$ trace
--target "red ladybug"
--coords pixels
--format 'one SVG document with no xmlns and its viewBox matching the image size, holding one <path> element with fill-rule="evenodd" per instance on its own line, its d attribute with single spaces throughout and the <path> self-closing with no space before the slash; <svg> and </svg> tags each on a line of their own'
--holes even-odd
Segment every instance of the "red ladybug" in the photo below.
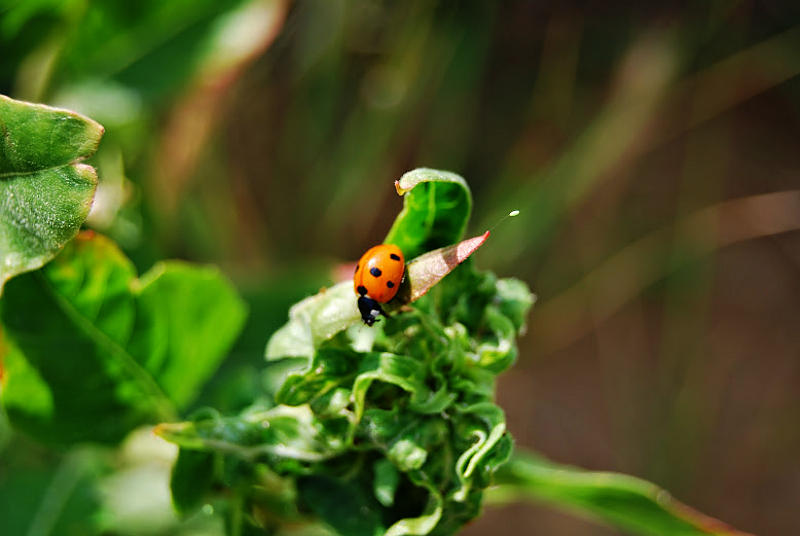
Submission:
<svg viewBox="0 0 800 536">
<path fill-rule="evenodd" d="M 402 281 L 405 268 L 404 256 L 401 250 L 396 246 L 388 244 L 383 244 L 371 248 L 363 255 L 356 266 L 354 278 L 354 288 L 358 297 L 358 307 L 364 321 L 369 327 L 375 323 L 379 314 L 387 316 L 379 304 L 388 302 L 395 296 Z"/>
</svg>

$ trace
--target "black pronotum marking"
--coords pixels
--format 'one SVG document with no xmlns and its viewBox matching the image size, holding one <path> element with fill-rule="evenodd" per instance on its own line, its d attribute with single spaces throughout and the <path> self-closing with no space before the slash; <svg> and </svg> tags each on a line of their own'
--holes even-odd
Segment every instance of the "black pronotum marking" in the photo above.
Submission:
<svg viewBox="0 0 800 536">
<path fill-rule="evenodd" d="M 397 261 L 401 260 L 399 256 L 393 253 L 391 253 L 390 256 L 390 258 Z"/>
<path fill-rule="evenodd" d="M 387 285 L 388 288 L 392 288 L 394 287 L 394 283 L 391 281 L 387 281 L 386 285 Z"/>
<path fill-rule="evenodd" d="M 374 267 L 370 269 L 371 276 L 372 275 L 377 278 L 378 276 L 379 278 L 382 274 L 381 270 L 379 268 L 375 267 Z"/>
<path fill-rule="evenodd" d="M 362 286 L 364 285 L 359 285 L 357 288 L 358 293 L 362 296 L 366 295 L 367 291 L 366 287 Z"/>
</svg>

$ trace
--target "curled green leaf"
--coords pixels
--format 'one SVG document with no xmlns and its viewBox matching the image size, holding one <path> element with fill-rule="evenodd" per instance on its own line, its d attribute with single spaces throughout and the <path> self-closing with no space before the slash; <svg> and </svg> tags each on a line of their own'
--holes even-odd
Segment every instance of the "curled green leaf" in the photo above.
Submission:
<svg viewBox="0 0 800 536">
<path fill-rule="evenodd" d="M 465 180 L 455 173 L 425 168 L 418 168 L 404 174 L 395 184 L 398 194 L 404 196 L 404 206 L 383 242 L 399 246 L 407 258 L 412 258 L 431 250 L 458 242 L 462 237 L 471 212 L 472 200 L 469 188 Z"/>
<path fill-rule="evenodd" d="M 75 236 L 89 212 L 97 183 L 96 171 L 90 166 L 79 162 L 94 153 L 104 132 L 102 125 L 71 111 L 18 101 L 0 95 L 0 206 L 0 294 L 5 282 L 15 275 L 41 267 L 55 256 L 67 242 Z"/>
</svg>

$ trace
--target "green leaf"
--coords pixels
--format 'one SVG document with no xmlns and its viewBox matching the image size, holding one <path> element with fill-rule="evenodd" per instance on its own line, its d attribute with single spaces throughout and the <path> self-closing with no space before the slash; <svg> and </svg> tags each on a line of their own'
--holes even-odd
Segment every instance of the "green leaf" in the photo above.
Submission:
<svg viewBox="0 0 800 536">
<path fill-rule="evenodd" d="M 487 498 L 494 503 L 504 503 L 528 499 L 540 500 L 569 510 L 591 515 L 632 533 L 650 536 L 672 535 L 677 536 L 696 536 L 709 535 L 726 536 L 745 535 L 722 522 L 702 514 L 676 500 L 665 491 L 646 481 L 623 474 L 608 472 L 593 472 L 570 466 L 559 465 L 532 453 L 516 454 L 510 462 L 501 468 L 496 477 L 497 487 L 490 490 Z"/>
<path fill-rule="evenodd" d="M 28 442 L 20 441 L 11 446 L 11 452 L 4 453 L 0 465 L 0 534 L 13 535 L 99 534 L 98 514 L 101 510 L 100 498 L 97 493 L 96 487 L 100 477 L 107 469 L 101 457 L 86 449 L 72 450 L 63 456 L 55 457 L 50 453 L 44 455 Z"/>
<path fill-rule="evenodd" d="M 384 534 L 385 530 L 381 523 L 380 513 L 362 492 L 360 488 L 330 477 L 317 476 L 301 478 L 298 482 L 298 490 L 303 503 L 322 520 L 343 536 L 379 536 Z"/>
<path fill-rule="evenodd" d="M 517 332 L 523 333 L 525 328 L 527 317 L 530 310 L 536 300 L 536 296 L 532 294 L 525 283 L 517 279 L 511 278 L 505 278 L 497 281 L 497 302 L 499 311 L 510 320 Z"/>
<path fill-rule="evenodd" d="M 202 503 L 212 486 L 214 474 L 214 455 L 208 452 L 180 449 L 177 459 L 172 469 L 170 487 L 173 505 L 178 512 L 185 514 L 189 513 L 198 508 Z"/>
<path fill-rule="evenodd" d="M 364 356 L 351 351 L 333 348 L 325 348 L 317 352 L 312 360 L 302 372 L 290 375 L 283 383 L 275 398 L 275 402 L 295 406 L 312 402 L 343 385 L 351 385 L 357 373 L 359 363 Z"/>
<path fill-rule="evenodd" d="M 56 83 L 66 83 L 90 79 L 113 80 L 133 89 L 146 98 L 155 100 L 172 95 L 182 88 L 212 52 L 218 52 L 217 35 L 221 17 L 243 3 L 243 0 L 177 0 L 166 4 L 155 0 L 145 0 L 131 4 L 117 0 L 89 4 L 82 7 L 81 12 L 72 14 L 75 26 L 68 35 L 53 75 Z"/>
<path fill-rule="evenodd" d="M 311 357 L 316 346 L 350 326 L 360 321 L 361 316 L 358 310 L 352 282 L 345 281 L 303 300 L 292 307 L 289 312 L 289 322 L 272 336 L 267 344 L 266 355 L 268 360 L 290 357 Z"/>
<path fill-rule="evenodd" d="M 381 459 L 376 462 L 374 466 L 374 480 L 373 484 L 374 494 L 377 500 L 383 505 L 388 507 L 394 504 L 395 498 L 400 476 L 398 471 L 389 459 Z"/>
<path fill-rule="evenodd" d="M 329 459 L 341 453 L 342 443 L 335 437 L 329 437 L 322 422 L 313 415 L 308 406 L 277 406 L 268 410 L 253 410 L 234 418 L 215 418 L 200 420 L 196 422 L 167 423 L 156 426 L 155 433 L 185 449 L 201 450 L 231 454 L 247 460 L 254 460 L 262 456 L 283 461 L 313 462 Z M 295 469 L 301 465 L 289 463 Z"/>
<path fill-rule="evenodd" d="M 0 218 L 0 294 L 5 282 L 15 275 L 38 268 L 53 258 L 66 243 L 75 236 L 89 212 L 97 182 L 96 174 L 92 167 L 78 162 L 94 153 L 103 134 L 103 126 L 74 112 L 13 100 L 0 94 Z"/>
<path fill-rule="evenodd" d="M 424 535 L 430 534 L 435 529 L 442 518 L 444 501 L 439 491 L 429 480 L 425 474 L 421 472 L 414 472 L 409 474 L 412 481 L 418 486 L 425 489 L 429 495 L 426 505 L 421 515 L 413 518 L 404 518 L 399 520 L 389 527 L 385 534 L 387 536 Z M 444 530 L 440 534 L 450 534 L 450 531 Z"/>
<path fill-rule="evenodd" d="M 17 277 L 8 284 L 0 306 L 0 319 L 11 348 L 6 357 L 6 375 L 2 401 L 13 425 L 44 442 L 67 444 L 80 441 L 116 442 L 136 425 L 175 417 L 177 409 L 185 408 L 221 361 L 243 323 L 246 310 L 231 285 L 216 269 L 171 262 L 157 265 L 139 280 L 131 263 L 111 241 L 98 235 L 86 234 L 81 235 L 41 271 Z"/>
<path fill-rule="evenodd" d="M 428 251 L 453 244 L 461 240 L 471 212 L 472 201 L 470 191 L 465 180 L 455 173 L 425 168 L 418 168 L 404 174 L 395 184 L 398 194 L 404 196 L 404 206 L 383 242 L 396 245 L 401 249 L 408 260 Z"/>
<path fill-rule="evenodd" d="M 158 382 L 180 409 L 186 407 L 217 368 L 242 327 L 246 315 L 244 303 L 238 296 L 228 280 L 214 267 L 201 267 L 178 261 L 156 263 L 135 285 L 137 298 L 138 337 L 131 340 L 132 352 L 136 355 L 147 356 L 146 367 L 156 372 Z"/>
</svg>

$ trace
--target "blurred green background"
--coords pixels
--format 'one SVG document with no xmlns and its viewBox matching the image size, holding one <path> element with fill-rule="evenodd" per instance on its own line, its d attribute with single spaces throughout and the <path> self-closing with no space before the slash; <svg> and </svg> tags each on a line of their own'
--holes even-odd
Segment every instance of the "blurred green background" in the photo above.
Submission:
<svg viewBox="0 0 800 536">
<path fill-rule="evenodd" d="M 0 94 L 67 107 L 91 116 L 107 128 L 95 159 L 102 181 L 88 225 L 115 238 L 143 271 L 158 259 L 174 257 L 219 264 L 236 282 L 252 309 L 244 335 L 199 403 L 234 412 L 253 397 L 267 336 L 285 321 L 288 305 L 336 279 L 337 268 L 382 239 L 402 204 L 391 183 L 405 171 L 422 166 L 453 170 L 468 179 L 476 201 L 470 234 L 480 233 L 513 208 L 522 214 L 498 226 L 477 256 L 478 265 L 526 280 L 539 296 L 516 366 L 502 378 L 499 393 L 515 439 L 560 462 L 630 473 L 657 483 L 697 509 L 758 535 L 800 534 L 800 300 L 800 5 L 769 0 L 647 3 L 591 2 L 180 0 L 176 1 L 0 0 Z M 169 456 L 139 437 L 106 462 L 117 470 L 94 489 L 95 455 L 43 451 L 0 425 L 0 514 L 12 534 L 82 534 L 68 518 L 88 515 L 99 501 L 109 534 L 214 534 L 201 523 L 176 526 L 165 495 Z M 616 531 L 544 508 L 527 505 L 488 510 L 464 534 L 502 533 L 609 535 Z M 139 503 L 119 490 L 138 490 Z M 142 489 L 153 504 L 141 505 Z"/>
</svg>

